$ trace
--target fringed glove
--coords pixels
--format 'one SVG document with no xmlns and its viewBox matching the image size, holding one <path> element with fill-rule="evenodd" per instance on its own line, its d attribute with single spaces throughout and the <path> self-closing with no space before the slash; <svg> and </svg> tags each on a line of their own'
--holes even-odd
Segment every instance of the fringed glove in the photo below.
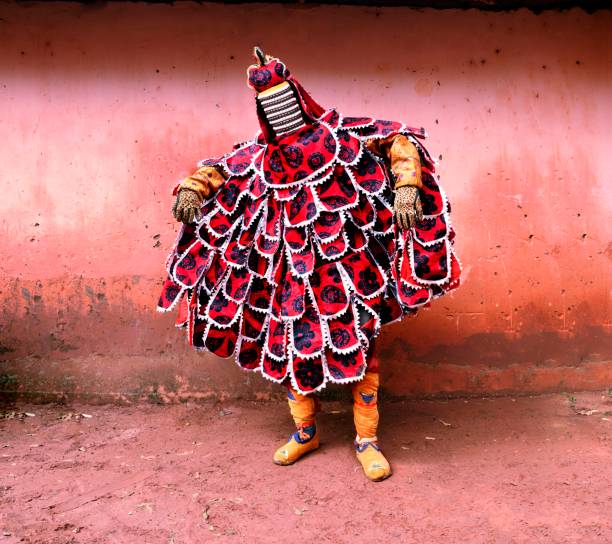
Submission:
<svg viewBox="0 0 612 544">
<path fill-rule="evenodd" d="M 396 134 L 386 138 L 371 140 L 366 143 L 367 148 L 372 152 L 384 158 L 395 176 L 395 200 L 394 209 L 396 222 L 403 229 L 414 228 L 423 216 L 419 190 L 422 185 L 422 176 L 419 152 L 414 144 L 404 134 Z"/>
<path fill-rule="evenodd" d="M 226 178 L 221 169 L 213 166 L 203 166 L 197 170 L 190 176 L 186 178 L 175 188 L 174 192 L 177 196 L 171 212 L 177 220 L 187 224 L 194 222 L 194 220 L 200 220 L 201 216 L 200 210 L 204 200 L 212 197 L 221 187 L 224 183 Z"/>
<path fill-rule="evenodd" d="M 176 199 L 172 208 L 172 212 L 177 221 L 181 221 L 186 224 L 192 223 L 196 220 L 199 221 L 201 217 L 201 212 L 200 210 L 202 202 L 201 198 L 196 191 L 182 187 L 178 192 Z"/>
<path fill-rule="evenodd" d="M 394 210 L 396 222 L 403 229 L 413 228 L 422 220 L 423 216 L 422 206 L 419 194 L 419 189 L 414 186 L 406 185 L 396 189 L 395 194 Z"/>
</svg>

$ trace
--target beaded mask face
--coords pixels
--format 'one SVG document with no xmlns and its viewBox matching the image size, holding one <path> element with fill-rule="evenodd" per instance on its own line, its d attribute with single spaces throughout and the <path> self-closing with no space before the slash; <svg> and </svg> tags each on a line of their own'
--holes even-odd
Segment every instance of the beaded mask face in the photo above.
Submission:
<svg viewBox="0 0 612 544">
<path fill-rule="evenodd" d="M 262 92 L 257 95 L 257 100 L 261 107 L 265 117 L 274 132 L 278 136 L 283 136 L 299 129 L 305 125 L 302 109 L 299 102 L 295 91 L 288 82 L 284 82 Z"/>
</svg>

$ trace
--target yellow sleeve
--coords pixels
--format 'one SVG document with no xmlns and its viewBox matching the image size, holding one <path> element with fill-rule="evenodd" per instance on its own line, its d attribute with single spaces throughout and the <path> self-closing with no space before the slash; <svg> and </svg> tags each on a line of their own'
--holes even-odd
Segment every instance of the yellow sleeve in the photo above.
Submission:
<svg viewBox="0 0 612 544">
<path fill-rule="evenodd" d="M 390 156 L 391 168 L 396 177 L 395 189 L 405 186 L 415 186 L 421 189 L 422 185 L 420 156 L 416 147 L 405 135 L 401 135 L 396 136 L 390 149 Z"/>
<path fill-rule="evenodd" d="M 367 149 L 376 154 L 384 158 L 388 163 L 396 178 L 395 188 L 406 186 L 411 186 L 422 187 L 420 157 L 416 147 L 404 134 L 398 134 L 382 139 L 370 140 L 366 142 Z"/>
<path fill-rule="evenodd" d="M 192 175 L 187 177 L 181 182 L 177 188 L 179 190 L 185 188 L 197 192 L 201 199 L 206 199 L 215 194 L 224 183 L 226 179 L 225 175 L 219 168 L 211 166 L 203 166 L 195 171 Z"/>
</svg>

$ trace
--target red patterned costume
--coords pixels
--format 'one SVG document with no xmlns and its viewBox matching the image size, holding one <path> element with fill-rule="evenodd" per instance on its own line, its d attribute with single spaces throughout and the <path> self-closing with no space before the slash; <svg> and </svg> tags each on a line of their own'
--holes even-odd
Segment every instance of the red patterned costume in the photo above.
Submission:
<svg viewBox="0 0 612 544">
<path fill-rule="evenodd" d="M 192 346 L 226 358 L 234 356 L 241 367 L 261 373 L 264 377 L 279 383 L 290 381 L 293 391 L 305 395 L 319 390 L 329 384 L 361 381 L 368 367 L 368 349 L 384 324 L 399 320 L 459 285 L 460 266 L 452 251 L 454 233 L 449 220 L 450 205 L 434 176 L 434 163 L 421 142 L 426 132 L 397 122 L 345 116 L 317 104 L 279 60 L 266 57 L 249 69 L 249 85 L 258 92 L 257 109 L 262 129 L 251 141 L 237 145 L 227 155 L 202 161 L 199 169 L 218 174 L 220 188 L 203 198 L 199 219 L 184 225 L 167 263 L 168 274 L 158 306 L 163 312 L 182 304 L 178 324 L 186 328 Z M 402 230 L 394 220 L 393 206 L 396 177 L 384 148 L 400 135 L 408 139 L 417 151 L 421 166 L 419 191 L 424 219 L 414 228 Z"/>
</svg>

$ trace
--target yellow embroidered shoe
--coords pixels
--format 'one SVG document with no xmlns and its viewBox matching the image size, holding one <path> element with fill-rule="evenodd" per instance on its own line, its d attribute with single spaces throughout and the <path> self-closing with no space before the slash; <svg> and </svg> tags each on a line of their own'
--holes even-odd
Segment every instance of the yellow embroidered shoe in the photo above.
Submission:
<svg viewBox="0 0 612 544">
<path fill-rule="evenodd" d="M 298 430 L 291 435 L 287 443 L 276 450 L 273 460 L 276 465 L 289 465 L 294 463 L 307 453 L 316 449 L 319 447 L 319 436 L 315 424 L 299 427 Z"/>
<path fill-rule="evenodd" d="M 384 456 L 377 441 L 376 437 L 372 438 L 359 439 L 359 436 L 354 442 L 357 458 L 361 464 L 365 474 L 371 481 L 380 481 L 385 479 L 392 475 L 392 470 L 389 463 Z"/>
</svg>

